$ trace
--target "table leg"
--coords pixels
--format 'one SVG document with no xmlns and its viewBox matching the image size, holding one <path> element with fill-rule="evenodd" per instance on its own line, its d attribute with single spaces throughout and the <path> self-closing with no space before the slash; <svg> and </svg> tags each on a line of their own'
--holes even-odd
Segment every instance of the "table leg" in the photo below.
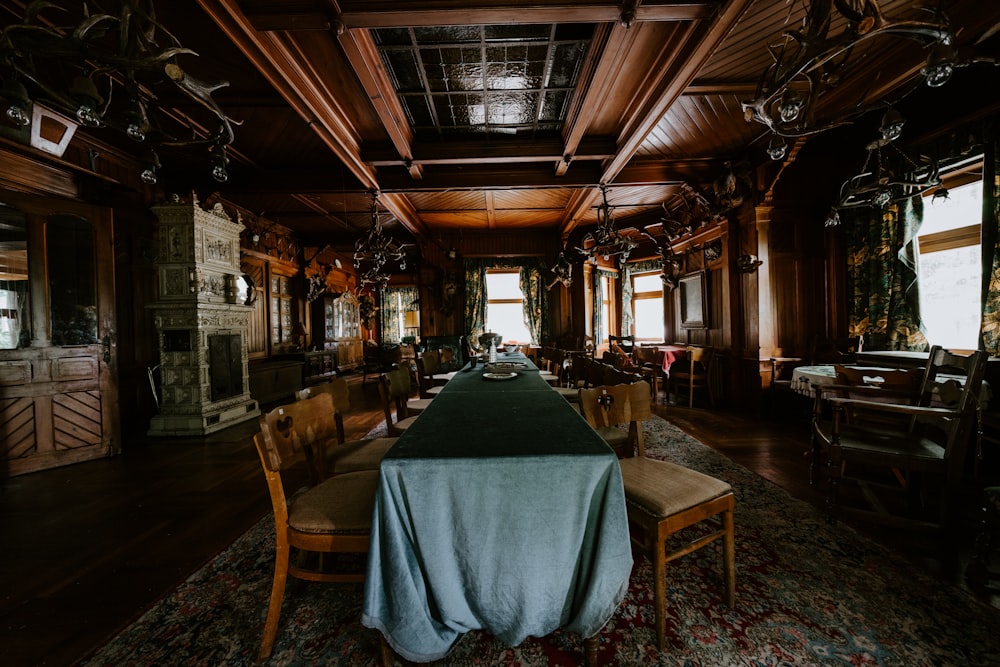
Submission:
<svg viewBox="0 0 1000 667">
<path fill-rule="evenodd" d="M 585 663 L 587 667 L 598 667 L 597 657 L 599 642 L 599 635 L 595 635 L 584 640 L 585 654 Z"/>
<path fill-rule="evenodd" d="M 395 657 L 394 652 L 383 635 L 379 632 L 380 644 L 380 649 L 381 667 L 392 667 L 395 663 Z"/>
</svg>

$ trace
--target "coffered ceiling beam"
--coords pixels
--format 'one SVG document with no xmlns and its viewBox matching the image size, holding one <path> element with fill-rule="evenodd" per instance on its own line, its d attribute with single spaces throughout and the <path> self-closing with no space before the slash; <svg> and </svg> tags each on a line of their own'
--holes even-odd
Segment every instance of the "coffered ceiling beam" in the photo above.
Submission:
<svg viewBox="0 0 1000 667">
<path fill-rule="evenodd" d="M 345 97 L 342 90 L 331 90 L 315 69 L 322 63 L 313 63 L 307 54 L 302 51 L 290 33 L 258 31 L 241 9 L 240 0 L 198 0 L 198 4 L 261 73 L 316 132 L 332 152 L 367 189 L 379 189 L 375 168 L 365 164 L 360 158 L 360 138 L 350 119 L 352 115 L 340 106 L 342 100 L 349 103 L 350 97 Z M 417 216 L 411 204 L 403 198 L 395 197 L 381 200 L 383 205 L 416 237 L 423 237 L 428 229 Z M 253 1 L 243 0 L 244 4 L 253 5 Z"/>
<path fill-rule="evenodd" d="M 403 172 L 397 170 L 380 174 L 381 192 L 386 193 L 401 193 L 425 191 L 516 189 L 521 188 L 555 188 L 596 186 L 600 170 L 597 162 L 590 165 L 576 165 L 565 177 L 557 178 L 549 167 L 543 164 L 510 165 L 494 169 L 454 165 L 426 171 L 422 180 L 416 183 Z"/>
<path fill-rule="evenodd" d="M 563 176 L 569 168 L 571 161 L 582 159 L 581 150 L 584 138 L 593 120 L 605 99 L 624 58 L 629 41 L 628 30 L 616 22 L 598 26 L 592 44 L 591 52 L 600 55 L 587 61 L 578 79 L 581 83 L 572 107 L 569 112 L 564 134 L 565 140 L 563 148 L 555 163 L 556 176 Z M 612 157 L 617 148 L 616 144 L 607 158 Z"/>
<path fill-rule="evenodd" d="M 346 29 L 338 37 L 348 59 L 389 137 L 392 142 L 397 161 L 402 161 L 406 166 L 412 179 L 420 180 L 422 173 L 419 163 L 414 161 L 412 147 L 413 135 L 404 111 L 370 33 L 366 30 Z"/>
<path fill-rule="evenodd" d="M 605 164 L 600 182 L 613 182 L 652 131 L 705 64 L 724 39 L 753 4 L 755 0 L 732 0 L 722 3 L 717 14 L 706 21 L 692 21 L 683 27 L 686 34 L 681 47 L 662 54 L 659 66 L 652 70 L 657 76 L 650 79 L 644 90 L 647 94 L 631 115 L 621 119 L 622 132 L 618 154 Z M 567 237 L 587 209 L 592 206 L 598 195 L 595 191 L 588 197 L 579 199 L 575 208 L 567 208 L 561 230 L 563 237 Z"/>
<path fill-rule="evenodd" d="M 442 143 L 416 142 L 412 144 L 413 164 L 422 165 L 463 164 L 467 163 L 480 164 L 522 162 L 550 162 L 562 158 L 564 143 L 557 139 L 543 139 L 532 141 L 467 141 L 452 143 Z M 579 142 L 574 158 L 580 160 L 605 160 L 615 154 L 615 143 L 612 137 L 594 137 Z M 373 166 L 396 166 L 404 163 L 393 146 L 379 145 L 362 149 L 362 160 Z"/>
<path fill-rule="evenodd" d="M 547 0 L 469 3 L 463 0 L 434 0 L 417 4 L 411 1 L 377 2 L 358 0 L 241 0 L 243 11 L 257 30 L 270 31 L 327 30 L 338 20 L 346 28 L 374 28 L 498 24 L 618 22 L 622 11 L 621 3 L 598 0 L 583 1 Z M 634 21 L 687 21 L 707 18 L 716 12 L 719 1 L 672 1 L 644 0 L 638 4 Z"/>
</svg>

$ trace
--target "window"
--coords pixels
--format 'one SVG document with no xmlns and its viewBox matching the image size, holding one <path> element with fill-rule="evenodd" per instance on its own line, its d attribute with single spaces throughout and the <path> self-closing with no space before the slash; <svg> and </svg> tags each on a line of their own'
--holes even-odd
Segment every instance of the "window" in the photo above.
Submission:
<svg viewBox="0 0 1000 667">
<path fill-rule="evenodd" d="M 615 322 L 616 310 L 614 307 L 615 285 L 615 281 L 612 277 L 602 274 L 599 279 L 602 285 L 602 302 L 601 304 L 603 329 L 598 332 L 599 336 L 598 342 L 602 342 L 607 345 L 609 335 L 614 334 L 616 328 L 613 323 Z"/>
<path fill-rule="evenodd" d="M 30 346 L 29 289 L 26 220 L 24 214 L 0 204 L 0 349 L 13 349 Z"/>
<path fill-rule="evenodd" d="M 929 344 L 956 349 L 974 349 L 978 347 L 981 318 L 981 256 L 980 229 L 982 197 L 981 161 L 977 168 L 945 177 L 945 183 L 949 188 L 949 198 L 942 199 L 925 198 L 924 215 L 917 239 L 917 266 L 921 315 Z"/>
<path fill-rule="evenodd" d="M 658 273 L 650 273 L 632 276 L 632 301 L 634 334 L 637 341 L 663 341 L 664 334 L 663 284 Z"/>
<path fill-rule="evenodd" d="M 487 305 L 486 324 L 487 331 L 499 333 L 504 341 L 514 341 L 520 343 L 531 343 L 531 335 L 525 322 L 523 294 L 520 289 L 519 272 L 515 271 L 487 271 L 486 276 L 486 291 L 488 299 Z"/>
</svg>

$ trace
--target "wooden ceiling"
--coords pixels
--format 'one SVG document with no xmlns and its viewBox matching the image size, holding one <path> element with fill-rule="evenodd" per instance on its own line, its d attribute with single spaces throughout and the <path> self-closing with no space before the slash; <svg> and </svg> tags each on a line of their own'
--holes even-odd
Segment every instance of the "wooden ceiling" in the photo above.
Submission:
<svg viewBox="0 0 1000 667">
<path fill-rule="evenodd" d="M 608 197 L 620 226 L 642 227 L 658 222 L 665 206 L 675 205 L 683 188 L 703 188 L 725 174 L 728 164 L 750 168 L 765 161 L 768 127 L 745 120 L 742 103 L 753 97 L 761 74 L 773 61 L 769 47 L 781 42 L 783 31 L 800 27 L 807 10 L 805 0 L 643 0 L 629 3 L 636 13 L 627 27 L 622 21 L 623 4 L 603 1 L 509 0 L 503 2 L 366 0 L 175 0 L 157 8 L 163 24 L 198 54 L 207 79 L 231 82 L 214 96 L 236 123 L 229 182 L 217 188 L 223 197 L 256 214 L 300 232 L 309 242 L 348 246 L 370 223 L 371 190 L 377 190 L 387 229 L 425 239 L 449 235 L 532 231 L 565 238 L 595 223 L 601 183 L 609 184 Z M 593 34 L 558 134 L 419 134 L 414 131 L 376 42 L 377 28 L 551 24 L 593 23 Z M 927 51 L 911 40 L 894 40 L 865 49 L 866 62 L 830 101 L 850 109 L 862 94 L 887 97 L 919 76 Z M 956 0 L 944 2 L 962 43 L 973 44 L 1000 22 L 1000 3 Z M 879 0 L 881 14 L 894 19 L 928 16 L 913 0 Z M 864 0 L 837 0 L 858 7 Z M 843 31 L 842 19 L 830 31 Z"/>
</svg>

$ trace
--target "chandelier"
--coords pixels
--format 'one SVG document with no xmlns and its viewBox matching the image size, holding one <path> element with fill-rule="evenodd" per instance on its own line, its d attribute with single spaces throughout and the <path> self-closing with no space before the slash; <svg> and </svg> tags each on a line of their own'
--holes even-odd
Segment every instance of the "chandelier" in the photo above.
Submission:
<svg viewBox="0 0 1000 667">
<path fill-rule="evenodd" d="M 638 245 L 637 241 L 622 233 L 616 228 L 612 214 L 614 208 L 609 205 L 607 198 L 607 186 L 603 183 L 599 185 L 602 196 L 602 201 L 597 208 L 597 229 L 593 232 L 588 232 L 583 238 L 583 245 L 576 248 L 578 252 L 588 257 L 602 256 L 606 260 L 616 256 L 621 265 L 627 261 L 629 255 Z"/>
<path fill-rule="evenodd" d="M 61 25 L 56 10 L 65 12 L 67 8 L 46 2 L 29 2 L 22 22 L 0 28 L 0 95 L 7 118 L 18 127 L 30 127 L 36 133 L 46 113 L 59 115 L 74 130 L 78 126 L 113 130 L 146 147 L 141 156 L 141 179 L 148 184 L 156 184 L 159 161 L 158 148 L 205 148 L 206 160 L 216 181 L 228 180 L 226 147 L 234 140 L 232 122 L 212 98 L 212 93 L 229 82 L 206 83 L 182 69 L 177 57 L 196 53 L 182 46 L 157 19 L 151 0 L 115 0 L 113 13 L 104 12 L 98 2 L 82 3 L 83 15 L 76 24 Z M 201 124 L 176 109 L 163 109 L 158 102 L 173 93 L 182 94 L 210 113 L 216 129 L 202 129 Z M 41 16 L 50 9 L 51 18 Z"/>
<path fill-rule="evenodd" d="M 912 39 L 927 47 L 928 55 L 921 73 L 928 86 L 939 87 L 948 81 L 955 67 L 969 64 L 959 60 L 949 22 L 937 11 L 930 20 L 890 21 L 883 16 L 876 0 L 811 0 L 801 30 L 786 30 L 783 44 L 771 48 L 773 62 L 761 76 L 753 100 L 742 103 L 745 120 L 759 122 L 770 129 L 773 135 L 766 152 L 774 160 L 784 159 L 788 149 L 785 139 L 808 136 L 847 123 L 848 117 L 857 116 L 885 102 L 878 100 L 865 106 L 863 99 L 841 113 L 820 109 L 820 102 L 848 76 L 851 66 L 864 61 L 864 53 L 860 58 L 850 59 L 854 51 L 880 38 L 892 36 Z M 828 34 L 836 8 L 836 15 L 848 22 L 842 33 L 832 37 Z"/>
<path fill-rule="evenodd" d="M 357 240 L 353 257 L 355 269 L 361 271 L 363 265 L 367 265 L 364 271 L 359 274 L 360 286 L 371 285 L 376 285 L 383 289 L 387 286 L 391 276 L 384 267 L 390 262 L 398 262 L 400 271 L 406 269 L 405 246 L 383 232 L 379 217 L 377 204 L 378 190 L 372 190 L 370 194 L 372 198 L 371 211 L 371 226 L 366 236 Z"/>
<path fill-rule="evenodd" d="M 900 135 L 904 121 L 901 115 L 890 109 L 883 118 L 878 137 L 866 145 L 867 155 L 860 172 L 842 184 L 838 201 L 832 208 L 825 226 L 835 226 L 840 224 L 839 211 L 853 208 L 866 207 L 884 210 L 890 205 L 908 198 L 920 195 L 942 185 L 937 162 L 931 158 L 922 158 L 919 163 L 901 150 L 895 143 Z"/>
</svg>

